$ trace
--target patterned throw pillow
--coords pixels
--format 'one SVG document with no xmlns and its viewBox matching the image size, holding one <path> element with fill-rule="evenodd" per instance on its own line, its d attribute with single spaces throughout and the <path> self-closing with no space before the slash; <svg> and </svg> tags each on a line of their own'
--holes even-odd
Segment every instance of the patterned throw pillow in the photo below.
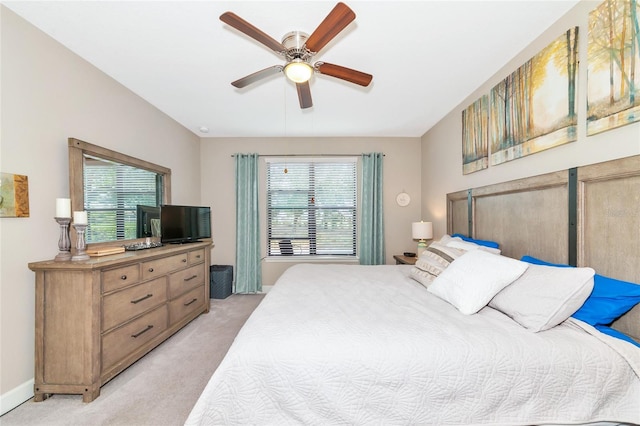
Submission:
<svg viewBox="0 0 640 426">
<path fill-rule="evenodd" d="M 414 267 L 410 272 L 410 277 L 419 282 L 427 288 L 437 276 L 449 266 L 449 264 L 466 252 L 466 250 L 448 246 L 447 243 L 451 240 L 451 236 L 445 235 L 442 239 L 437 242 L 432 243 L 420 256 L 416 262 Z"/>
</svg>

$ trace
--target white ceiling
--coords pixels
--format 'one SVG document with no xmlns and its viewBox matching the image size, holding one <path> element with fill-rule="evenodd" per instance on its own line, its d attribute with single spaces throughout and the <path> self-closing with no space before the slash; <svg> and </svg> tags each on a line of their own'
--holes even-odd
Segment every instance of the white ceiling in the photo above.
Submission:
<svg viewBox="0 0 640 426">
<path fill-rule="evenodd" d="M 1 1 L 9 8 L 198 135 L 214 137 L 421 136 L 579 1 L 578 0 L 444 1 L 372 1 L 346 0 L 357 18 L 314 58 L 373 74 L 371 86 L 364 88 L 327 76 L 316 74 L 310 82 L 314 107 L 305 110 L 299 108 L 295 87 L 282 73 L 239 90 L 233 87 L 230 82 L 259 70 L 283 63 L 283 59 L 261 44 L 221 22 L 218 18 L 224 11 L 232 11 L 278 41 L 289 31 L 300 30 L 310 34 L 335 5 L 334 1 Z M 199 131 L 201 125 L 209 129 L 207 135 Z"/>
</svg>

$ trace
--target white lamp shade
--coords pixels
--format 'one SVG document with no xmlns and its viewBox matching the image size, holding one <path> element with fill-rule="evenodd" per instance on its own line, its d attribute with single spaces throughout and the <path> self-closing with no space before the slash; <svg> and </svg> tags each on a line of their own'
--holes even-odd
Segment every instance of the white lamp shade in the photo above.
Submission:
<svg viewBox="0 0 640 426">
<path fill-rule="evenodd" d="M 303 83 L 309 80 L 313 72 L 313 68 L 307 63 L 299 60 L 294 60 L 285 66 L 284 71 L 285 75 L 292 81 L 296 83 Z"/>
<path fill-rule="evenodd" d="M 412 223 L 412 239 L 431 239 L 433 236 L 433 229 L 432 222 L 424 222 L 416 222 Z"/>
</svg>

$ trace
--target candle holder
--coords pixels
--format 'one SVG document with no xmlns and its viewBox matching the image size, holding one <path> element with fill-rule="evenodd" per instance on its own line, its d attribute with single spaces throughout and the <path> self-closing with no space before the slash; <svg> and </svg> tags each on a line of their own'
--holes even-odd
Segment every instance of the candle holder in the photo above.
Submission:
<svg viewBox="0 0 640 426">
<path fill-rule="evenodd" d="M 58 243 L 59 252 L 54 259 L 56 261 L 67 261 L 71 259 L 71 255 L 70 250 L 71 244 L 69 234 L 69 225 L 71 221 L 71 218 L 55 217 L 56 222 L 60 225 L 60 235 Z"/>
<path fill-rule="evenodd" d="M 77 235 L 76 246 L 76 254 L 71 257 L 71 261 L 78 261 L 87 260 L 91 257 L 86 253 L 85 232 L 87 225 L 85 224 L 75 224 L 74 222 L 73 226 L 75 230 Z"/>
</svg>

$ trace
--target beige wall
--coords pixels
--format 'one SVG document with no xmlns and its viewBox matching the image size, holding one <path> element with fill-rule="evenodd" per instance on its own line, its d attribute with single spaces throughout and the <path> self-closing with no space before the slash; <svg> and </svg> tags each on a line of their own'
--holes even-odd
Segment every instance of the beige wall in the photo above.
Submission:
<svg viewBox="0 0 640 426">
<path fill-rule="evenodd" d="M 443 235 L 446 231 L 446 193 L 508 180 L 515 179 L 628 156 L 640 154 L 640 123 L 636 123 L 588 137 L 586 135 L 586 37 L 588 14 L 600 1 L 583 1 L 576 6 L 515 58 L 422 137 L 422 215 L 425 220 L 434 220 L 434 235 Z M 578 103 L 578 141 L 570 143 L 466 175 L 462 175 L 462 111 L 482 95 L 488 93 L 491 88 L 572 26 L 580 26 L 580 57 Z"/>
<path fill-rule="evenodd" d="M 74 137 L 159 164 L 172 169 L 173 201 L 181 203 L 198 203 L 200 195 L 199 138 L 131 92 L 5 8 L 0 5 L 1 33 L 1 92 L 0 171 L 27 175 L 29 180 L 30 218 L 0 218 L 0 395 L 3 412 L 32 396 L 34 340 L 34 273 L 27 268 L 27 262 L 51 259 L 56 255 L 59 229 L 53 218 L 55 211 L 55 198 L 69 196 L 68 176 L 67 137 Z"/>
<path fill-rule="evenodd" d="M 367 152 L 381 152 L 385 154 L 383 170 L 384 184 L 383 190 L 385 225 L 386 263 L 393 263 L 393 255 L 416 250 L 416 242 L 411 239 L 411 222 L 420 220 L 420 138 L 289 138 L 285 139 L 231 138 L 207 138 L 202 140 L 202 190 L 201 199 L 203 204 L 212 207 L 212 235 L 215 246 L 212 252 L 212 264 L 235 264 L 235 217 L 234 166 L 233 153 L 258 153 L 263 155 L 286 154 L 359 154 Z M 263 261 L 263 285 L 271 285 L 291 263 Z M 413 199 L 407 207 L 399 207 L 395 201 L 396 195 L 405 190 Z M 263 232 L 267 228 L 263 219 L 260 227 Z M 267 244 L 263 243 L 263 253 Z M 263 181 L 260 188 L 264 188 Z"/>
</svg>

